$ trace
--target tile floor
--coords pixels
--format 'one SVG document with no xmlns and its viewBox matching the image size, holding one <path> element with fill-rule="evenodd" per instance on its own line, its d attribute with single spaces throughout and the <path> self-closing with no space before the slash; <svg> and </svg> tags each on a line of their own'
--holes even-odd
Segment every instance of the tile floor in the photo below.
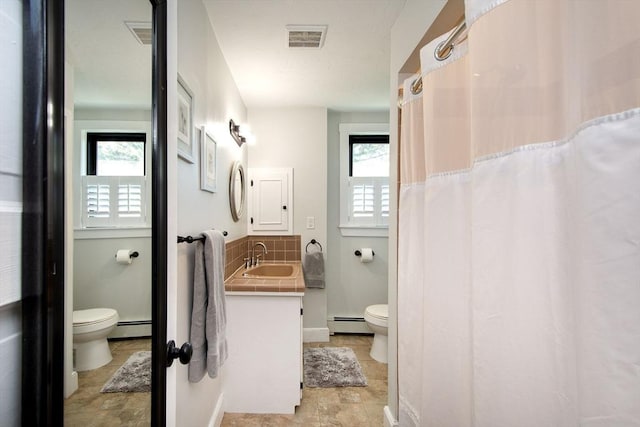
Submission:
<svg viewBox="0 0 640 427">
<path fill-rule="evenodd" d="M 150 393 L 100 393 L 100 390 L 113 374 L 134 352 L 151 349 L 151 339 L 137 339 L 131 340 L 109 341 L 113 359 L 109 364 L 95 370 L 79 373 L 79 389 L 65 401 L 64 412 L 64 425 L 71 427 L 79 426 L 83 427 L 142 426 L 148 427 L 150 423 L 151 405 Z"/>
<path fill-rule="evenodd" d="M 383 426 L 383 409 L 387 401 L 387 365 L 376 362 L 369 355 L 372 340 L 372 336 L 353 335 L 335 335 L 330 337 L 330 343 L 305 343 L 304 347 L 349 347 L 353 349 L 358 359 L 368 383 L 368 387 L 316 388 L 304 388 L 302 402 L 293 415 L 274 415 L 238 414 L 226 413 L 222 422 L 222 427 L 233 426 L 243 427 L 294 426 L 316 427 L 327 426 L 369 427 Z"/>
<path fill-rule="evenodd" d="M 374 427 L 383 425 L 383 409 L 387 400 L 387 365 L 376 362 L 369 355 L 372 340 L 372 336 L 356 335 L 336 335 L 330 337 L 330 343 L 305 343 L 305 347 L 345 346 L 353 349 L 368 381 L 368 387 L 318 388 L 305 388 L 301 405 L 296 410 L 296 414 L 289 415 L 225 414 L 221 426 L 236 426 L 240 427 L 295 426 L 316 427 L 325 426 Z M 65 426 L 97 427 L 106 426 L 150 426 L 150 393 L 99 393 L 102 386 L 133 352 L 150 349 L 150 339 L 110 341 L 114 361 L 103 367 L 92 371 L 79 373 L 79 389 L 65 403 Z"/>
</svg>

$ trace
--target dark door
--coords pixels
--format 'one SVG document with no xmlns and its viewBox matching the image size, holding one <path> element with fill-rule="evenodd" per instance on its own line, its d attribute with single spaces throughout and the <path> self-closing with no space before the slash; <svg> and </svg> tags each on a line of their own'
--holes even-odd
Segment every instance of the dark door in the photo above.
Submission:
<svg viewBox="0 0 640 427">
<path fill-rule="evenodd" d="M 3 425 L 63 425 L 64 289 L 64 214 L 64 0 L 25 0 L 12 2 L 0 2 L 0 52 L 3 58 L 0 97 L 2 124 L 0 134 L 3 153 L 0 163 L 0 223 L 1 227 L 0 336 L 3 366 L 0 417 Z M 153 241 L 153 261 L 152 284 L 153 315 L 152 426 L 165 426 L 166 366 L 166 13 L 166 1 L 152 0 L 153 10 Z"/>
</svg>

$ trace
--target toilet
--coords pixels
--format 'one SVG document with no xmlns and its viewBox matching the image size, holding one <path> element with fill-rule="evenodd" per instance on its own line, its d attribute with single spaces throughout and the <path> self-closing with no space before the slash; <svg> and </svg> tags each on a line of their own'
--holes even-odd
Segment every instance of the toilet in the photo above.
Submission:
<svg viewBox="0 0 640 427">
<path fill-rule="evenodd" d="M 388 304 L 375 304 L 367 307 L 364 314 L 364 318 L 368 327 L 374 332 L 374 338 L 370 354 L 371 357 L 375 360 L 382 363 L 388 363 Z"/>
<path fill-rule="evenodd" d="M 77 371 L 86 371 L 98 368 L 105 365 L 110 362 L 112 358 L 107 339 L 108 334 L 112 332 L 115 328 L 119 319 L 117 311 L 109 308 L 96 308 L 92 309 L 80 310 L 73 311 L 73 333 L 74 369 Z"/>
</svg>

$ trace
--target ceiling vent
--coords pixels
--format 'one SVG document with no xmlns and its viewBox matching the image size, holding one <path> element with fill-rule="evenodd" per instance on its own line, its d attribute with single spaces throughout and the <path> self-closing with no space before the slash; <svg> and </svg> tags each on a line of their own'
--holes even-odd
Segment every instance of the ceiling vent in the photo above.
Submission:
<svg viewBox="0 0 640 427">
<path fill-rule="evenodd" d="M 286 27 L 288 34 L 288 46 L 291 48 L 321 48 L 324 44 L 327 29 L 327 25 L 317 25 L 313 26 L 305 25 L 287 25 Z"/>
<path fill-rule="evenodd" d="M 153 33 L 152 28 L 152 22 L 141 22 L 125 21 L 125 25 L 127 26 L 134 36 L 139 43 L 143 45 L 152 45 L 152 37 Z"/>
</svg>

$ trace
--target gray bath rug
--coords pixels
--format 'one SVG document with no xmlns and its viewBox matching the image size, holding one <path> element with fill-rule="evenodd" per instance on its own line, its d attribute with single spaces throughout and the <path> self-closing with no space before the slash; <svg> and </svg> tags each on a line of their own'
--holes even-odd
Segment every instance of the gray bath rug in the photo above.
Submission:
<svg viewBox="0 0 640 427">
<path fill-rule="evenodd" d="M 140 351 L 131 355 L 128 359 L 113 375 L 100 391 L 103 393 L 130 392 L 150 392 L 151 388 L 151 351 Z"/>
<path fill-rule="evenodd" d="M 363 374 L 359 363 L 352 349 L 345 347 L 322 347 L 318 348 L 304 348 L 304 385 L 307 387 L 320 387 L 324 388 L 333 387 L 358 387 L 367 386 L 367 381 Z"/>
</svg>

